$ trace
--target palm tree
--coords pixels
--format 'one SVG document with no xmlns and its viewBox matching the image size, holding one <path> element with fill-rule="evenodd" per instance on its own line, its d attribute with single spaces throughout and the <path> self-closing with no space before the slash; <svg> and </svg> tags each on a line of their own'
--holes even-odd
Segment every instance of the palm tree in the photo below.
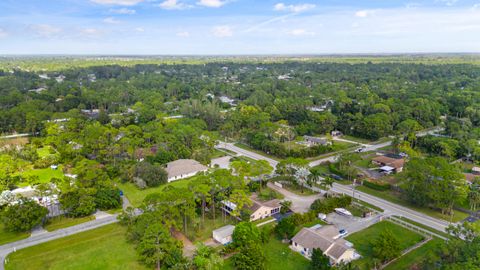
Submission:
<svg viewBox="0 0 480 270">
<path fill-rule="evenodd" d="M 317 183 L 320 187 L 323 190 L 328 191 L 333 185 L 334 180 L 330 177 L 322 177 L 322 176 L 319 170 L 312 169 L 311 171 L 310 169 L 309 181 L 307 182 L 311 187 L 313 183 Z"/>
<path fill-rule="evenodd" d="M 310 172 L 307 168 L 302 167 L 298 169 L 297 169 L 295 173 L 295 177 L 297 182 L 301 187 L 301 191 L 303 194 L 304 190 L 304 186 L 307 182 L 309 178 Z"/>
</svg>

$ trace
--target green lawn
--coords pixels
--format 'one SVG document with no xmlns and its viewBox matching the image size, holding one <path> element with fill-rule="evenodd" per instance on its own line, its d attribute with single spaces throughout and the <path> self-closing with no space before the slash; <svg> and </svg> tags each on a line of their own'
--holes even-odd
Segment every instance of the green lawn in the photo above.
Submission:
<svg viewBox="0 0 480 270">
<path fill-rule="evenodd" d="M 266 265 L 265 269 L 272 270 L 305 270 L 309 269 L 310 262 L 298 253 L 295 252 L 290 249 L 287 244 L 282 243 L 282 242 L 274 237 L 272 237 L 268 243 L 262 245 L 266 257 L 265 264 Z M 226 260 L 223 269 L 226 270 L 235 269 L 233 265 L 233 261 L 231 258 Z"/>
<path fill-rule="evenodd" d="M 340 137 L 343 139 L 348 140 L 360 143 L 367 144 L 371 143 L 373 141 L 371 141 L 367 139 L 355 137 L 348 135 L 344 135 Z"/>
<path fill-rule="evenodd" d="M 215 223 L 212 219 L 205 217 L 205 222 L 202 227 L 200 223 L 202 218 L 197 216 L 196 221 L 198 225 L 196 228 L 190 228 L 187 232 L 187 236 L 192 242 L 197 241 L 204 241 L 212 237 L 212 231 L 221 227 L 231 224 L 235 225 L 236 220 L 230 216 L 226 216 L 225 221 L 223 221 L 220 211 L 217 212 Z"/>
<path fill-rule="evenodd" d="M 44 146 L 46 147 L 39 148 L 37 149 L 37 153 L 40 158 L 44 158 L 55 155 L 50 152 L 52 148 L 49 146 Z"/>
<path fill-rule="evenodd" d="M 360 186 L 355 189 L 380 198 L 403 206 L 425 214 L 435 218 L 441 219 L 445 220 L 450 221 L 451 216 L 442 215 L 442 213 L 433 209 L 421 207 L 414 206 L 402 199 L 391 191 L 379 191 L 369 188 L 365 186 Z M 454 211 L 452 222 L 457 222 L 463 220 L 468 217 L 468 214 L 464 213 L 460 211 Z"/>
<path fill-rule="evenodd" d="M 223 151 L 222 151 L 215 149 L 213 153 L 210 158 L 213 159 L 222 157 L 227 155 L 227 153 L 226 153 Z"/>
<path fill-rule="evenodd" d="M 317 194 L 317 193 L 305 187 L 303 189 L 303 193 L 301 186 L 294 184 L 289 185 L 285 184 L 283 184 L 283 188 L 298 195 L 303 196 L 308 196 Z"/>
<path fill-rule="evenodd" d="M 444 241 L 442 239 L 434 238 L 422 246 L 408 253 L 401 257 L 396 261 L 387 266 L 384 270 L 401 270 L 410 269 L 417 264 L 422 262 L 426 255 L 434 251 L 438 245 Z"/>
<path fill-rule="evenodd" d="M 6 244 L 8 243 L 17 241 L 30 237 L 30 232 L 22 233 L 13 232 L 9 232 L 4 230 L 4 226 L 1 222 L 0 225 L 0 245 Z"/>
<path fill-rule="evenodd" d="M 54 231 L 60 229 L 69 227 L 93 220 L 95 220 L 95 216 L 92 215 L 90 216 L 78 218 L 72 218 L 64 216 L 60 216 L 49 219 L 45 225 L 42 227 L 48 231 Z"/>
<path fill-rule="evenodd" d="M 146 196 L 153 193 L 157 193 L 162 191 L 165 187 L 169 186 L 173 186 L 179 188 L 187 188 L 190 180 L 196 176 L 189 178 L 176 181 L 157 187 L 142 189 L 137 188 L 135 184 L 129 182 L 125 183 L 121 183 L 117 184 L 118 188 L 121 189 L 130 202 L 134 207 L 139 207 L 142 203 Z"/>
<path fill-rule="evenodd" d="M 416 222 L 404 217 L 400 217 L 396 216 L 396 218 L 402 220 L 419 227 L 429 231 L 448 238 L 452 236 L 443 231 L 439 231 L 431 228 L 423 224 Z"/>
<path fill-rule="evenodd" d="M 389 230 L 396 236 L 400 243 L 401 250 L 404 250 L 423 240 L 423 236 L 400 226 L 390 222 L 385 221 L 381 221 L 363 230 L 346 237 L 346 241 L 347 240 L 354 244 L 354 248 L 356 249 L 358 253 L 362 255 L 361 259 L 354 261 L 354 264 L 359 266 L 361 270 L 362 269 L 368 269 L 368 265 L 371 261 L 373 252 L 371 243 L 381 232 L 385 230 Z"/>
<path fill-rule="evenodd" d="M 95 229 L 45 243 L 23 249 L 11 254 L 8 256 L 9 262 L 6 266 L 6 270 L 41 269 L 57 270 L 110 269 L 119 269 L 146 270 L 147 268 L 138 263 L 136 253 L 132 245 L 128 243 L 125 238 L 125 228 L 117 224 L 112 224 Z"/>
<path fill-rule="evenodd" d="M 57 169 L 55 170 L 54 170 L 49 167 L 42 169 L 33 169 L 22 172 L 21 174 L 23 177 L 34 176 L 38 176 L 38 179 L 40 183 L 49 183 L 52 178 L 56 178 L 63 179 L 64 175 L 62 171 L 62 165 L 59 165 Z M 22 186 L 26 186 L 30 184 L 26 183 L 23 183 L 19 185 Z"/>
</svg>

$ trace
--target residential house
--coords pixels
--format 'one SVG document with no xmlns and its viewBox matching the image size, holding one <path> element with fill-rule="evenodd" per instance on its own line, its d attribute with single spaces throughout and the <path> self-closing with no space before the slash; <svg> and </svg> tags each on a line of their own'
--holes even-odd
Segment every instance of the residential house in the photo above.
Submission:
<svg viewBox="0 0 480 270">
<path fill-rule="evenodd" d="M 343 135 L 341 131 L 336 130 L 332 130 L 334 131 L 331 131 L 331 136 L 334 137 L 339 137 Z"/>
<path fill-rule="evenodd" d="M 226 245 L 232 242 L 232 237 L 235 226 L 231 225 L 227 225 L 225 226 L 220 228 L 212 231 L 212 235 L 214 240 L 222 244 L 222 245 Z"/>
<path fill-rule="evenodd" d="M 312 255 L 313 249 L 318 249 L 322 250 L 323 254 L 329 257 L 331 265 L 335 265 L 342 262 L 347 263 L 360 257 L 353 247 L 353 244 L 339 237 L 339 229 L 333 225 L 321 226 L 317 225 L 310 228 L 303 228 L 292 238 L 290 247 L 291 249 L 300 253 L 307 258 L 310 259 Z"/>
<path fill-rule="evenodd" d="M 181 159 L 167 163 L 165 170 L 167 171 L 168 175 L 168 182 L 170 182 L 186 178 L 191 177 L 195 175 L 200 172 L 205 172 L 209 169 L 197 161 L 192 159 Z"/>
<path fill-rule="evenodd" d="M 261 201 L 257 200 L 253 195 L 251 198 L 252 206 L 242 209 L 250 214 L 250 222 L 255 221 L 261 219 L 267 218 L 276 214 L 280 213 L 281 205 L 279 200 L 275 199 L 267 201 Z M 226 213 L 231 214 L 231 212 L 235 211 L 237 206 L 233 203 L 229 201 L 222 201 L 223 209 Z"/>
<path fill-rule="evenodd" d="M 304 136 L 303 138 L 307 145 L 311 146 L 322 145 L 326 146 L 327 145 L 331 145 L 332 143 L 328 140 L 324 138 L 315 137 L 309 136 Z"/>
<path fill-rule="evenodd" d="M 399 156 L 393 155 L 381 155 L 372 159 L 372 163 L 377 164 L 375 165 L 381 166 L 380 170 L 385 173 L 398 173 L 402 171 L 405 163 L 405 159 Z"/>
<path fill-rule="evenodd" d="M 471 172 L 472 170 L 472 173 L 476 175 L 480 175 L 480 167 L 472 167 Z"/>
</svg>

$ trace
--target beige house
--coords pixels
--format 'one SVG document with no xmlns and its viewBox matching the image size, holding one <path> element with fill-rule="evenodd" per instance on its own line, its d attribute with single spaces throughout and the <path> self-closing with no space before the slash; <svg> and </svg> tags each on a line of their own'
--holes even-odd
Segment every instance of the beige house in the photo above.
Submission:
<svg viewBox="0 0 480 270">
<path fill-rule="evenodd" d="M 205 172 L 209 169 L 197 161 L 192 159 L 180 159 L 175 161 L 167 163 L 167 164 L 165 169 L 168 175 L 168 182 L 170 182 L 186 178 L 191 177 L 195 175 L 200 172 Z"/>
<path fill-rule="evenodd" d="M 251 200 L 253 204 L 249 207 L 242 209 L 250 212 L 250 221 L 255 221 L 261 219 L 267 218 L 281 212 L 280 211 L 281 207 L 280 202 L 278 199 L 262 202 L 255 199 L 255 197 L 252 197 Z M 237 206 L 233 203 L 229 201 L 223 201 L 223 210 L 229 214 L 236 209 Z"/>
<path fill-rule="evenodd" d="M 264 202 L 253 200 L 252 199 L 253 205 L 247 209 L 251 210 L 250 221 L 255 221 L 257 220 L 266 218 L 276 214 L 279 213 L 281 208 L 280 201 L 276 199 Z"/>
<path fill-rule="evenodd" d="M 381 166 L 381 170 L 393 172 L 398 173 L 403 171 L 403 168 L 405 163 L 405 159 L 401 158 L 398 158 L 386 155 L 381 155 L 372 159 L 372 163 L 376 165 Z"/>
<path fill-rule="evenodd" d="M 347 263 L 353 260 L 360 258 L 360 255 L 356 252 L 351 243 L 339 237 L 339 229 L 333 225 L 329 225 L 323 226 L 317 225 L 310 228 L 304 228 L 292 238 L 290 247 L 291 249 L 300 253 L 307 258 L 310 259 L 312 255 L 313 249 L 318 249 L 322 250 L 323 254 L 329 257 L 332 265 L 334 265 L 342 262 Z"/>
</svg>

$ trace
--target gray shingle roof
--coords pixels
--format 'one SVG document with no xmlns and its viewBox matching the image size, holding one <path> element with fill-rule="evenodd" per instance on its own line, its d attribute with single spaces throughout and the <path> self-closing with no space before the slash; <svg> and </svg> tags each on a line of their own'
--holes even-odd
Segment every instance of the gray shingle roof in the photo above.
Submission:
<svg viewBox="0 0 480 270">
<path fill-rule="evenodd" d="M 181 159 L 167 163 L 166 170 L 168 174 L 168 178 L 194 173 L 207 170 L 207 167 L 201 164 L 197 161 L 192 159 Z"/>
</svg>

